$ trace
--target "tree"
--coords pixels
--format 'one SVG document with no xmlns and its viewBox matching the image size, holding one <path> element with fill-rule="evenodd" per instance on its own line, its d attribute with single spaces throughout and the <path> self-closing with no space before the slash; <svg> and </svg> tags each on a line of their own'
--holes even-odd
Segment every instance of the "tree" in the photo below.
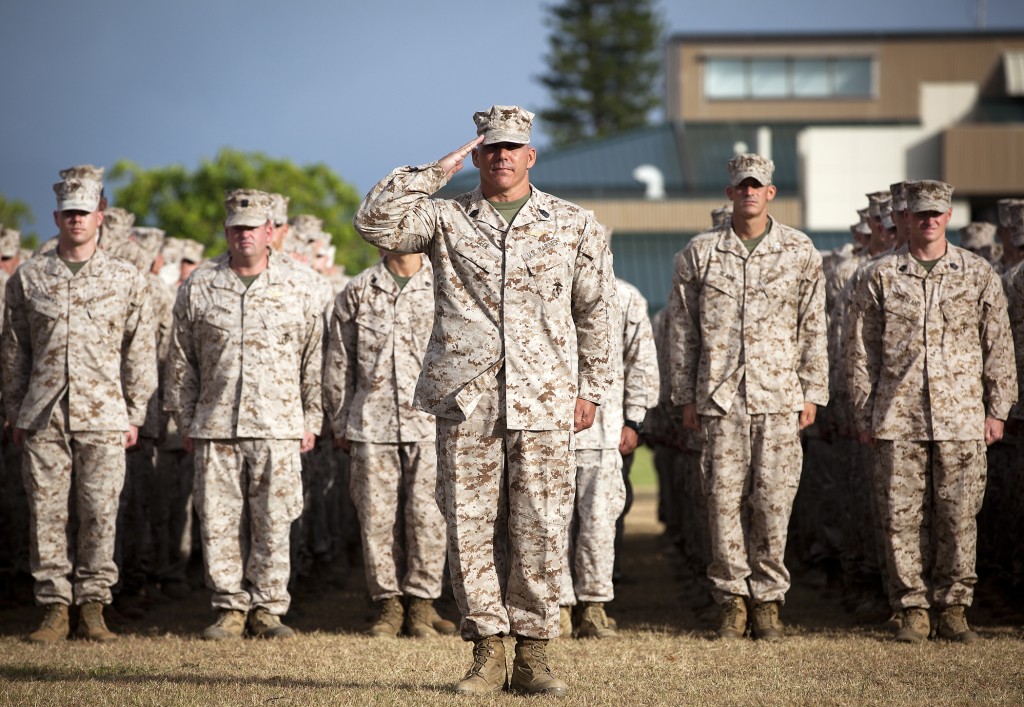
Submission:
<svg viewBox="0 0 1024 707">
<path fill-rule="evenodd" d="M 34 222 L 31 209 L 27 203 L 19 200 L 8 200 L 4 195 L 0 194 L 0 223 L 7 228 L 15 229 L 22 232 L 22 246 L 31 249 L 38 245 L 38 236 L 34 233 L 25 233 L 26 225 Z"/>
<path fill-rule="evenodd" d="M 376 252 L 357 235 L 352 224 L 352 217 L 360 201 L 357 191 L 322 163 L 299 166 L 288 160 L 271 158 L 261 153 L 248 153 L 225 148 L 212 160 L 206 159 L 192 172 L 181 165 L 145 169 L 127 159 L 117 162 L 109 174 L 110 183 L 125 182 L 115 190 L 112 204 L 134 213 L 138 224 L 158 226 L 172 236 L 191 238 L 206 244 L 208 255 L 215 255 L 227 249 L 223 234 L 224 207 L 223 200 L 226 191 L 238 188 L 256 188 L 289 196 L 289 214 L 309 213 L 321 218 L 337 249 L 337 260 L 350 272 L 357 272 L 376 260 Z"/>
<path fill-rule="evenodd" d="M 563 145 L 592 137 L 602 137 L 645 125 L 651 111 L 660 104 L 657 83 L 661 73 L 660 53 L 662 22 L 653 9 L 654 0 L 564 0 L 561 4 L 548 7 L 549 51 L 545 58 L 550 70 L 539 79 L 550 91 L 554 106 L 540 112 L 540 117 L 555 145 Z"/>
</svg>

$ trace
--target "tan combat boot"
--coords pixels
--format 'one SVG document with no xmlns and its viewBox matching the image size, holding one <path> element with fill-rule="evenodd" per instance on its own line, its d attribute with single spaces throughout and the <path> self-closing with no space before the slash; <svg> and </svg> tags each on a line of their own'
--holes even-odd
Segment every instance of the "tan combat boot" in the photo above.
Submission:
<svg viewBox="0 0 1024 707">
<path fill-rule="evenodd" d="M 473 656 L 473 664 L 462 680 L 453 688 L 457 694 L 485 694 L 502 691 L 506 686 L 507 680 L 507 668 L 504 644 L 500 636 L 490 636 L 474 641 Z"/>
<path fill-rule="evenodd" d="M 573 634 L 572 607 L 567 605 L 562 605 L 559 607 L 560 629 L 560 637 L 571 638 Z"/>
<path fill-rule="evenodd" d="M 961 605 L 953 605 L 942 609 L 938 622 L 938 635 L 947 640 L 969 644 L 978 640 L 978 634 L 970 629 L 965 614 L 965 607 Z"/>
<path fill-rule="evenodd" d="M 903 611 L 901 626 L 895 637 L 897 641 L 903 642 L 914 643 L 920 642 L 925 640 L 929 637 L 930 629 L 930 622 L 927 610 L 923 608 L 914 607 L 905 609 Z"/>
<path fill-rule="evenodd" d="M 717 633 L 719 639 L 739 639 L 743 637 L 746 631 L 747 623 L 747 611 L 744 598 L 740 596 L 729 596 L 720 606 L 721 623 Z"/>
<path fill-rule="evenodd" d="M 200 635 L 203 640 L 228 640 L 241 639 L 245 631 L 246 613 L 242 611 L 221 609 L 216 622 L 203 630 Z"/>
<path fill-rule="evenodd" d="M 295 637 L 295 631 L 281 622 L 280 617 L 272 614 L 262 607 L 258 607 L 249 617 L 248 624 L 249 634 L 254 638 L 277 639 L 290 639 Z"/>
<path fill-rule="evenodd" d="M 103 616 L 103 605 L 98 602 L 90 602 L 80 606 L 79 620 L 76 635 L 81 638 L 102 642 L 109 642 L 117 639 L 117 635 L 110 631 L 106 625 Z"/>
<path fill-rule="evenodd" d="M 431 625 L 440 635 L 456 635 L 458 628 L 455 623 L 442 617 L 437 611 L 432 600 L 427 600 L 426 610 Z"/>
<path fill-rule="evenodd" d="M 585 602 L 583 606 L 577 631 L 577 638 L 591 638 L 606 639 L 618 637 L 618 633 L 606 615 L 603 603 L 595 602 Z"/>
<path fill-rule="evenodd" d="M 404 620 L 404 609 L 399 597 L 389 597 L 377 602 L 377 618 L 367 633 L 372 637 L 397 637 L 401 631 Z"/>
<path fill-rule="evenodd" d="M 762 602 L 754 606 L 752 626 L 752 633 L 756 639 L 772 642 L 784 640 L 784 628 L 779 616 L 779 602 Z"/>
<path fill-rule="evenodd" d="M 406 634 L 416 638 L 437 637 L 439 634 L 434 625 L 435 616 L 438 620 L 440 618 L 433 609 L 432 601 L 428 599 L 410 597 L 405 622 Z"/>
<path fill-rule="evenodd" d="M 515 655 L 509 689 L 522 694 L 551 696 L 560 698 L 567 696 L 567 685 L 554 676 L 547 662 L 546 650 L 548 641 L 543 639 L 535 639 L 519 636 L 516 639 Z"/>
<path fill-rule="evenodd" d="M 69 608 L 66 604 L 49 604 L 39 628 L 27 636 L 28 641 L 34 643 L 48 643 L 65 640 L 69 633 Z"/>
</svg>

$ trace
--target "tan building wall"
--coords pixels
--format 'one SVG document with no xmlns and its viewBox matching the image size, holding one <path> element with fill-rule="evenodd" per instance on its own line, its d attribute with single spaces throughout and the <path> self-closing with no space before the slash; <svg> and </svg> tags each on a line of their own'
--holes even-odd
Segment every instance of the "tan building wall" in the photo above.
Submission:
<svg viewBox="0 0 1024 707">
<path fill-rule="evenodd" d="M 1002 62 L 1004 52 L 1024 52 L 1024 34 L 837 37 L 833 38 L 773 37 L 719 38 L 675 37 L 668 44 L 667 111 L 668 119 L 687 122 L 719 121 L 858 121 L 918 122 L 920 118 L 920 84 L 926 82 L 965 82 L 979 84 L 981 98 L 1005 95 L 1005 84 Z M 773 57 L 873 57 L 876 95 L 873 99 L 842 99 L 838 98 L 767 100 L 747 98 L 738 100 L 707 100 L 704 89 L 704 61 L 709 58 L 768 58 Z"/>
<path fill-rule="evenodd" d="M 722 199 L 675 199 L 659 201 L 636 199 L 574 199 L 575 203 L 595 212 L 599 222 L 618 231 L 634 233 L 698 233 L 711 227 L 711 211 L 728 203 L 723 194 Z M 803 218 L 801 203 L 795 198 L 776 198 L 771 204 L 770 213 L 781 222 L 796 228 L 802 228 Z"/>
<path fill-rule="evenodd" d="M 957 195 L 997 196 L 1024 193 L 1024 124 L 986 124 L 982 125 L 963 125 L 952 128 L 945 133 L 943 141 L 944 163 L 943 180 L 955 186 Z M 985 159 L 985 156 L 999 156 L 999 159 Z"/>
</svg>

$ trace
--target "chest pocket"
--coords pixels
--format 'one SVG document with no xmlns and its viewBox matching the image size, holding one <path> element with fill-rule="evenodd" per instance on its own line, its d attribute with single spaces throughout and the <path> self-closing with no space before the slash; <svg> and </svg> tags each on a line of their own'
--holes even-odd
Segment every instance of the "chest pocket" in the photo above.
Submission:
<svg viewBox="0 0 1024 707">
<path fill-rule="evenodd" d="M 88 300 L 86 310 L 90 321 L 100 337 L 109 340 L 118 339 L 123 332 L 126 315 L 123 299 L 110 290 Z"/>
<path fill-rule="evenodd" d="M 566 252 L 566 248 L 560 244 L 556 243 L 529 253 L 524 257 L 526 272 L 532 279 L 534 283 L 533 291 L 539 295 L 546 303 L 559 300 L 570 285 L 569 280 L 569 256 Z"/>
<path fill-rule="evenodd" d="M 383 350 L 393 327 L 391 322 L 382 317 L 370 309 L 362 309 L 357 316 L 356 321 L 358 328 L 357 353 L 360 360 L 370 365 L 377 359 Z"/>
<path fill-rule="evenodd" d="M 921 325 L 923 316 L 923 302 L 919 300 L 898 296 L 886 298 L 883 308 L 887 327 L 908 328 L 915 328 Z"/>
<path fill-rule="evenodd" d="M 966 332 L 977 327 L 979 320 L 979 315 L 975 303 L 965 296 L 952 295 L 942 300 L 939 305 L 946 327 L 959 332 Z"/>
<path fill-rule="evenodd" d="M 241 320 L 237 312 L 221 306 L 215 306 L 205 310 L 198 324 L 201 343 L 208 343 L 220 348 L 232 339 L 235 332 L 241 329 Z"/>
</svg>

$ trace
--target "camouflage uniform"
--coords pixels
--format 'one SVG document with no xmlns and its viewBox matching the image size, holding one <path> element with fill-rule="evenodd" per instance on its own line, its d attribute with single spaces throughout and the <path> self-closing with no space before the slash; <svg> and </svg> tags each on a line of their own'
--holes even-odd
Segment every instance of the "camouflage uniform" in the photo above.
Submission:
<svg viewBox="0 0 1024 707">
<path fill-rule="evenodd" d="M 109 602 L 118 574 L 113 558 L 118 501 L 125 475 L 124 433 L 130 425 L 142 426 L 147 405 L 156 387 L 156 358 L 151 314 L 144 295 L 145 281 L 132 267 L 97 250 L 76 275 L 59 259 L 56 248 L 22 265 L 8 283 L 2 351 L 5 411 L 11 426 L 25 430 L 22 471 L 29 499 L 31 564 L 36 583 L 36 599 L 39 604 Z M 73 566 L 67 543 L 68 505 L 73 469 L 79 528 Z M 74 587 L 67 578 L 74 568 Z"/>
<path fill-rule="evenodd" d="M 1011 335 L 1000 280 L 987 261 L 949 244 L 946 253 L 928 273 L 905 247 L 878 263 L 856 294 L 847 340 L 849 387 L 858 429 L 868 431 L 877 442 L 879 509 L 885 533 L 891 604 L 895 609 L 971 604 L 975 581 L 976 518 L 985 488 L 984 420 L 987 416 L 1005 420 L 1016 397 Z M 925 500 L 930 493 L 933 505 L 931 532 L 935 566 L 930 573 L 921 551 Z"/>
<path fill-rule="evenodd" d="M 610 255 L 597 222 L 581 208 L 532 188 L 530 198 L 509 226 L 477 188 L 452 200 L 428 198 L 448 181 L 438 162 L 426 166 L 399 168 L 377 184 L 365 198 L 355 218 L 356 228 L 369 243 L 395 252 L 426 252 L 433 266 L 435 282 L 435 319 L 414 404 L 437 416 L 439 496 L 447 517 L 450 567 L 454 592 L 462 615 L 461 635 L 468 640 L 507 633 L 544 640 L 559 635 L 558 603 L 565 528 L 572 510 L 575 478 L 573 422 L 577 398 L 602 403 L 611 384 L 614 294 Z"/>
<path fill-rule="evenodd" d="M 434 497 L 437 478 L 435 417 L 414 408 L 412 401 L 433 319 L 433 278 L 430 266 L 424 258 L 422 267 L 400 289 L 382 261 L 353 278 L 334 303 L 325 373 L 325 400 L 334 435 L 352 443 L 351 491 L 360 522 L 367 585 L 372 600 L 404 595 L 433 600 L 440 596 L 445 554 L 445 523 Z"/>
<path fill-rule="evenodd" d="M 613 577 L 616 523 L 625 505 L 626 487 L 622 472 L 623 461 L 619 446 L 625 419 L 642 424 L 649 408 L 653 408 L 658 400 L 659 385 L 657 359 L 646 301 L 637 288 L 618 278 L 616 286 L 622 335 L 621 343 L 616 339 L 616 356 L 613 367 L 615 377 L 606 401 L 598 410 L 593 426 L 576 435 L 576 494 L 573 532 L 568 533 L 562 575 L 560 604 L 573 605 L 577 602 L 608 602 L 614 598 Z"/>
<path fill-rule="evenodd" d="M 310 274 L 293 265 L 286 256 L 270 253 L 267 267 L 248 288 L 230 268 L 226 253 L 199 266 L 179 290 L 175 304 L 173 338 L 168 363 L 165 408 L 176 417 L 179 431 L 195 440 L 195 504 L 200 520 L 208 584 L 214 592 L 212 603 L 214 609 L 244 611 L 260 606 L 273 615 L 284 615 L 289 607 L 289 530 L 302 508 L 300 441 L 306 431 L 320 431 L 322 422 L 321 393 L 323 315 Z"/>
<path fill-rule="evenodd" d="M 694 404 L 702 422 L 705 444 L 701 463 L 710 529 L 711 561 L 708 571 L 716 601 L 722 602 L 730 595 L 751 597 L 757 602 L 782 602 L 789 587 L 789 573 L 783 562 L 790 514 L 800 476 L 802 457 L 798 419 L 806 401 L 822 406 L 828 402 L 828 369 L 825 323 L 825 295 L 820 256 L 805 234 L 771 220 L 769 232 L 751 254 L 730 227 L 699 234 L 677 257 L 669 307 L 672 396 L 674 405 Z"/>
</svg>

